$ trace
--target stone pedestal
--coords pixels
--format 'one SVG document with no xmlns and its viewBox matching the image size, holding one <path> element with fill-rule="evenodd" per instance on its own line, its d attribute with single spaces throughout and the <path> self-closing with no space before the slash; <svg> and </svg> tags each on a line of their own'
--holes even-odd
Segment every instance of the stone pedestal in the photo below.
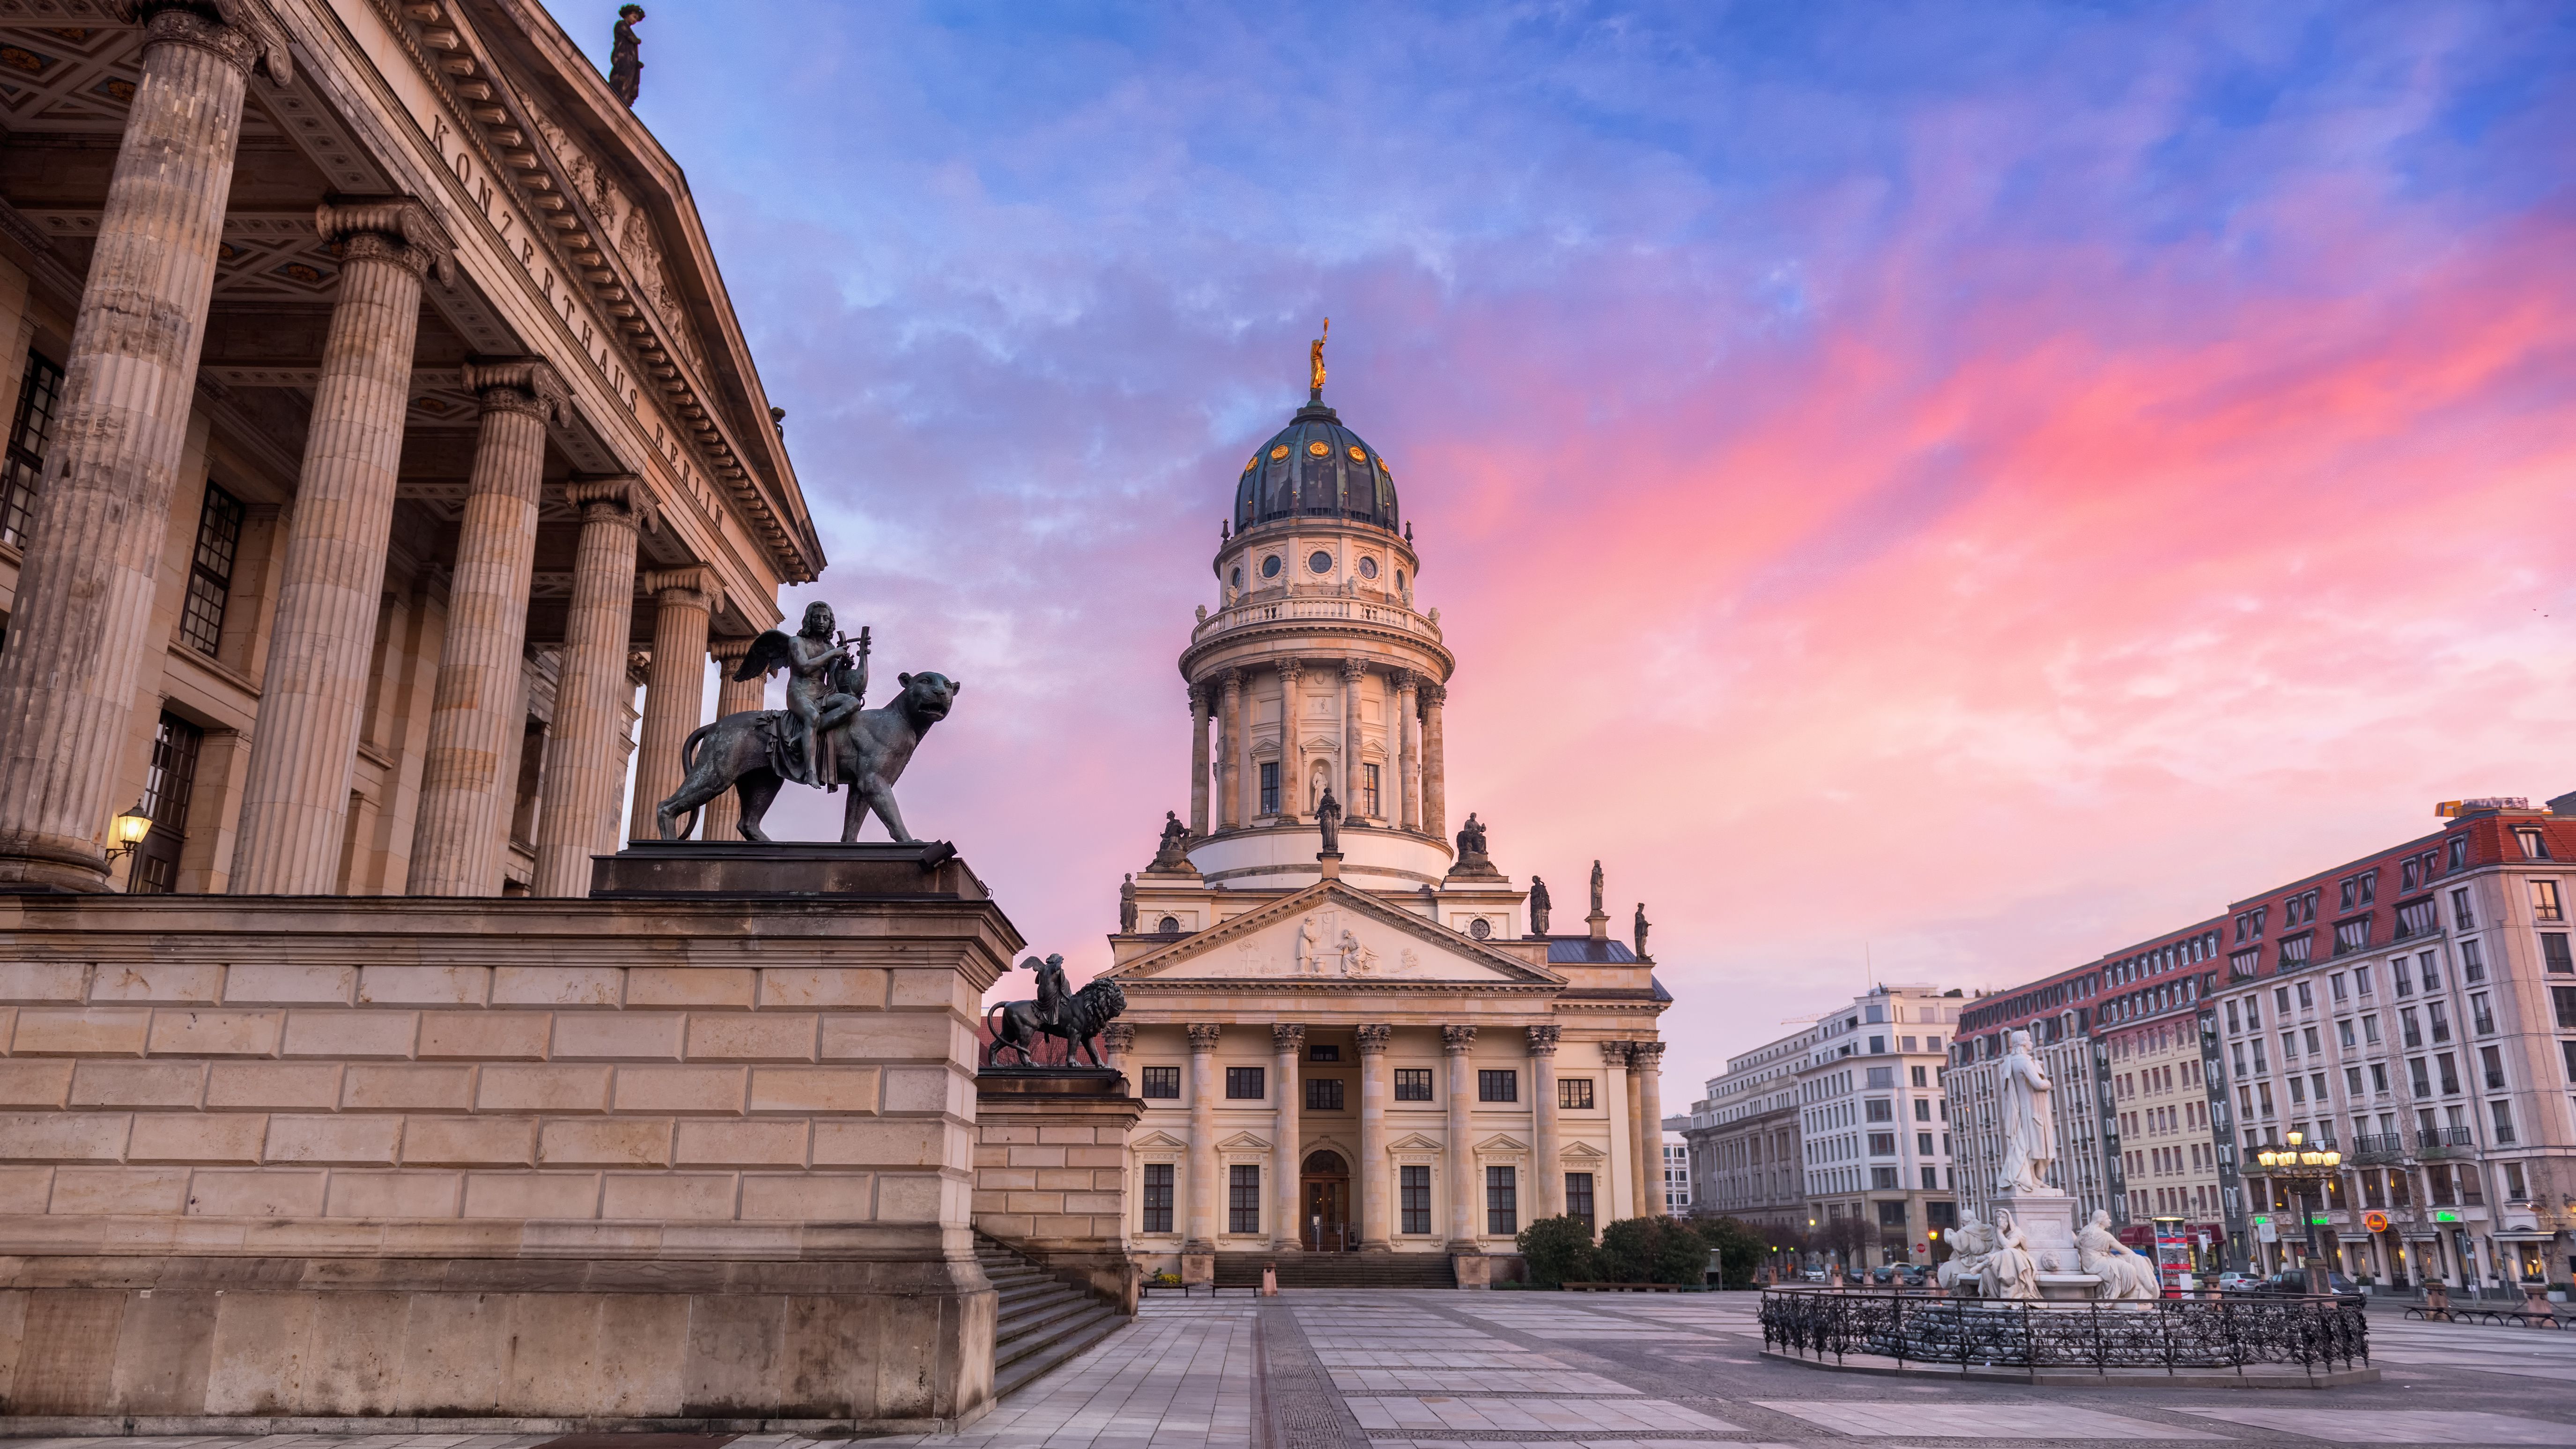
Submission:
<svg viewBox="0 0 2576 1449">
<path fill-rule="evenodd" d="M 2037 1266 L 2041 1296 L 2048 1300 L 2089 1300 L 2095 1297 L 2101 1279 L 2082 1270 L 2074 1237 L 2079 1204 L 2074 1197 L 2062 1194 L 2030 1195 L 2006 1192 L 1997 1195 L 1992 1205 L 1996 1214 L 2009 1213 L 2026 1240 L 2026 1245 Z"/>
<path fill-rule="evenodd" d="M 1125 1165 L 1127 1138 L 1145 1103 L 1129 1095 L 1124 1074 L 1089 1068 L 987 1068 L 978 1075 L 973 1221 L 975 1229 L 1004 1243 L 1063 1278 L 1109 1299 L 1130 1315 L 1136 1308 L 1141 1276 L 1125 1249 L 1125 1228 L 1128 1218 Z"/>
<path fill-rule="evenodd" d="M 0 1017 L 12 1017 L 16 1103 L 0 1141 L 0 1396 L 11 1434 L 652 1430 L 930 1433 L 977 1417 L 991 1401 L 997 1299 L 974 1254 L 975 1030 L 982 995 L 1025 943 L 959 861 L 924 869 L 921 848 L 809 846 L 798 860 L 699 862 L 695 891 L 656 875 L 671 859 L 603 863 L 604 880 L 646 879 L 650 891 L 592 900 L 0 895 Z M 747 893 L 761 880 L 802 874 L 792 900 Z"/>
<path fill-rule="evenodd" d="M 1491 1287 L 1493 1259 L 1481 1252 L 1453 1252 L 1451 1258 L 1457 1288 L 1462 1289 L 1487 1289 Z"/>
</svg>

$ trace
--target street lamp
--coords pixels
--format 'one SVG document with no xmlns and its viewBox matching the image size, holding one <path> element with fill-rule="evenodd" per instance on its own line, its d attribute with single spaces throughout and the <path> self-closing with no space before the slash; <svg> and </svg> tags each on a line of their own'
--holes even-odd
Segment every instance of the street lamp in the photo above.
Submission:
<svg viewBox="0 0 2576 1449">
<path fill-rule="evenodd" d="M 132 854 L 148 836 L 154 824 L 144 803 L 138 801 L 133 807 L 113 818 L 110 832 L 115 842 L 103 854 L 104 861 L 111 864 L 119 858 Z"/>
<path fill-rule="evenodd" d="M 2323 1185 L 2339 1176 L 2341 1153 L 2333 1149 L 2308 1146 L 2303 1132 L 2294 1129 L 2288 1133 L 2286 1145 L 2271 1144 L 2257 1151 L 2255 1160 L 2269 1176 L 2291 1183 L 2305 1226 L 2306 1266 L 2309 1293 L 2323 1296 L 2329 1289 L 2315 1218 L 2322 1213 L 2324 1202 Z M 2318 1188 L 2319 1206 L 2314 1212 L 2306 1207 L 2307 1192 L 2310 1187 Z"/>
</svg>

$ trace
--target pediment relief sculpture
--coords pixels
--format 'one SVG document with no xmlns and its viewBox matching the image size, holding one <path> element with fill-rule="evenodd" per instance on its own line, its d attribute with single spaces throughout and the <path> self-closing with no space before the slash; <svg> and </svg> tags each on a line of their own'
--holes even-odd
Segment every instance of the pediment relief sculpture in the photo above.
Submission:
<svg viewBox="0 0 2576 1449">
<path fill-rule="evenodd" d="M 674 348 L 703 376 L 705 369 L 704 350 L 684 301 L 673 280 L 647 213 L 611 179 L 604 168 L 549 114 L 524 93 L 519 98 L 544 145 L 571 184 L 571 188 L 599 221 L 599 231 L 624 259 L 647 303 L 668 328 Z"/>
</svg>

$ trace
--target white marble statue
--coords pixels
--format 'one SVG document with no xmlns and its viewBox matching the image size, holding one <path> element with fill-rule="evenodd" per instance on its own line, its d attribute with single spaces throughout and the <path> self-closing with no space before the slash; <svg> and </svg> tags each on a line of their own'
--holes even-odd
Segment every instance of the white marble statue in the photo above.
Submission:
<svg viewBox="0 0 2576 1449">
<path fill-rule="evenodd" d="M 1943 1291 L 1953 1291 L 1962 1280 L 1976 1277 L 1982 1273 L 1993 1247 L 1991 1230 L 1971 1213 L 1963 1212 L 1959 1224 L 1947 1232 L 1946 1240 L 1951 1246 L 1951 1255 L 1941 1263 L 1936 1271 L 1936 1282 Z"/>
<path fill-rule="evenodd" d="M 2041 1297 L 2036 1260 L 2030 1251 L 2025 1236 L 2009 1212 L 1998 1212 L 1994 1234 L 1996 1246 L 1986 1259 L 1983 1268 L 1982 1297 L 2035 1301 Z"/>
<path fill-rule="evenodd" d="M 1997 1191 L 2038 1196 L 2064 1196 L 2046 1183 L 2046 1171 L 2057 1156 L 2051 1108 L 2052 1083 L 2032 1052 L 2028 1031 L 2014 1031 L 2000 1073 L 2002 1145 L 2001 1168 L 1996 1185 Z"/>
<path fill-rule="evenodd" d="M 1314 918 L 1309 915 L 1300 921 L 1294 944 L 1294 970 L 1297 975 L 1320 974 L 1322 967 L 1320 935 Z"/>
<path fill-rule="evenodd" d="M 2149 1300 L 2160 1298 L 2161 1290 L 2155 1267 L 2145 1258 L 2117 1240 L 2110 1230 L 2108 1211 L 2097 1211 L 2077 1235 L 2080 1269 L 2101 1279 L 2095 1296 L 2102 1299 Z"/>
</svg>

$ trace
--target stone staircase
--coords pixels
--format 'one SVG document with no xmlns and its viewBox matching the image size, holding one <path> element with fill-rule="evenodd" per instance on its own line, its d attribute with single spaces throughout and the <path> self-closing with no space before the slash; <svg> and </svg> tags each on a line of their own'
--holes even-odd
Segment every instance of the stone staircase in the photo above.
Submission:
<svg viewBox="0 0 2576 1449">
<path fill-rule="evenodd" d="M 1444 1253 L 1369 1253 L 1223 1253 L 1216 1255 L 1214 1283 L 1218 1289 L 1259 1287 L 1263 1265 L 1276 1262 L 1281 1288 L 1350 1288 L 1455 1289 L 1457 1285 L 1451 1259 Z"/>
<path fill-rule="evenodd" d="M 995 1342 L 994 1393 L 996 1400 L 1038 1378 L 1130 1322 L 1109 1303 L 1089 1291 L 1067 1283 L 995 1239 L 978 1232 L 975 1239 L 979 1264 L 1000 1294 Z"/>
</svg>

